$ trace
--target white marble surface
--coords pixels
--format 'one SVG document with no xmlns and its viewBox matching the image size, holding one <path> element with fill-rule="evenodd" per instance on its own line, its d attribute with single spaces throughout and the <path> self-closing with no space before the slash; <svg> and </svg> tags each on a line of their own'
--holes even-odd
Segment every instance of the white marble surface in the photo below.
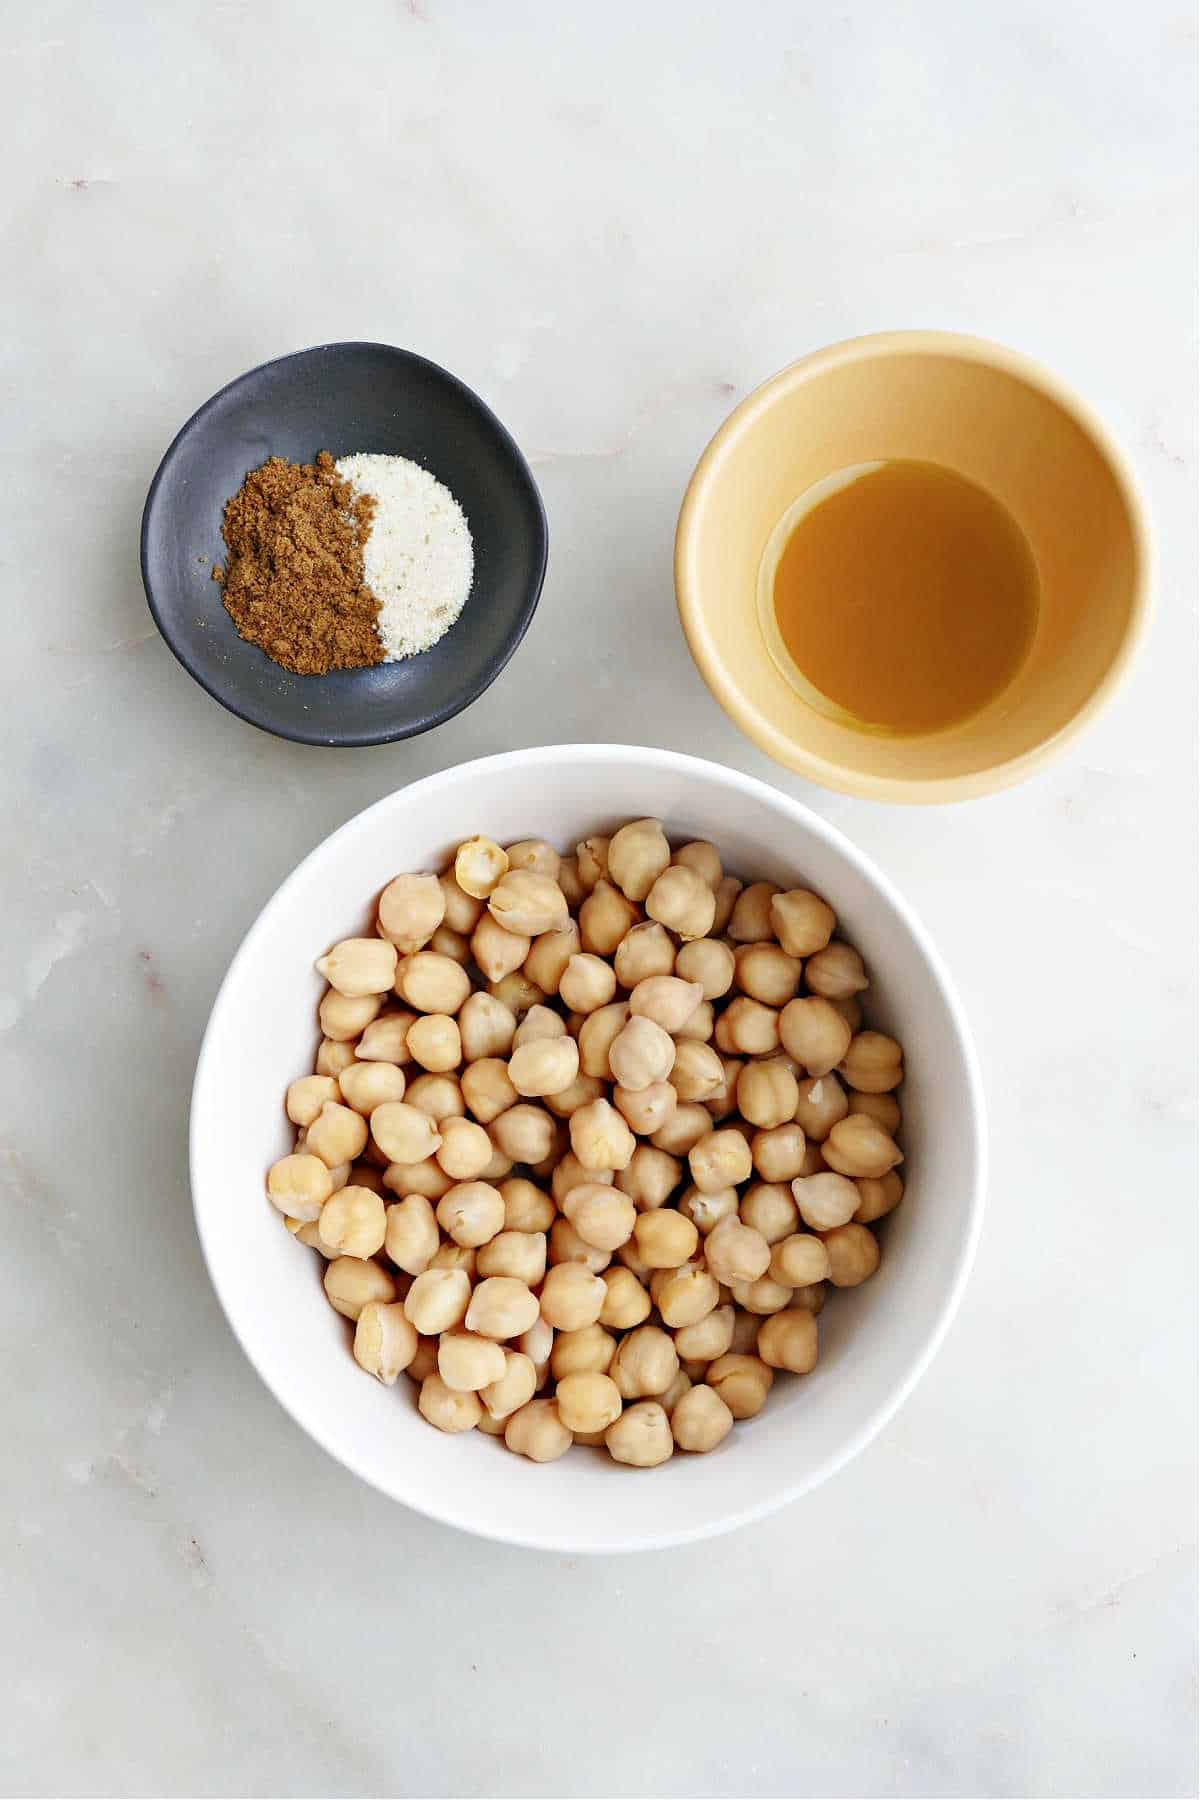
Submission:
<svg viewBox="0 0 1200 1800">
<path fill-rule="evenodd" d="M 5 10 L 0 36 L 4 80 L 3 585 L 4 952 L 0 965 L 5 1293 L 0 1783 L 5 1793 L 161 1795 L 1174 1795 L 1194 1792 L 1194 1531 L 1195 373 L 1192 344 L 1194 10 L 1180 0 L 696 5 L 175 0 L 158 7 L 55 0 Z M 555 1561 L 466 1540 L 391 1506 L 316 1452 L 261 1388 L 218 1315 L 192 1232 L 183 1155 L 189 1082 L 202 1025 L 227 958 L 260 904 L 307 847 L 363 804 L 422 773 L 514 743 L 609 737 L 697 750 L 776 781 L 840 824 L 902 884 L 943 944 L 978 1029 L 994 1129 L 994 1183 L 980 1260 L 961 1315 L 934 1369 L 884 1437 L 827 1488 L 754 1530 L 646 1560 Z M 915 813 L 809 790 L 742 742 L 694 673 L 674 621 L 669 560 L 675 512 L 692 461 L 736 396 L 806 349 L 861 330 L 921 323 L 986 332 L 1038 354 L 1093 399 L 1133 451 L 1163 553 L 1155 628 L 1132 681 L 1103 721 L 1047 775 L 989 802 Z M 552 525 L 552 568 L 536 621 L 514 665 L 469 713 L 416 743 L 350 754 L 288 746 L 240 725 L 193 686 L 152 631 L 136 571 L 139 507 L 160 452 L 184 416 L 228 377 L 282 350 L 354 335 L 411 345 L 455 369 L 494 404 L 534 460 Z"/>
</svg>

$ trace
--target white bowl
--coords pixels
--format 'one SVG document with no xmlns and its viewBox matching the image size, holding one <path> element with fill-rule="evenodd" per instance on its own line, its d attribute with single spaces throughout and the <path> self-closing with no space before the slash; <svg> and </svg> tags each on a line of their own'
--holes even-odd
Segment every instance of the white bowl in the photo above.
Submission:
<svg viewBox="0 0 1200 1800">
<path fill-rule="evenodd" d="M 326 1450 L 379 1490 L 426 1514 L 479 1535 L 559 1552 L 609 1552 L 664 1546 L 712 1534 L 763 1515 L 826 1479 L 869 1442 L 908 1395 L 942 1339 L 962 1292 L 981 1222 L 985 1163 L 984 1112 L 976 1060 L 962 1010 L 934 949 L 902 898 L 848 841 L 798 803 L 753 779 L 712 763 L 659 750 L 620 746 L 557 746 L 496 755 L 420 781 L 360 813 L 311 853 L 270 900 L 238 951 L 217 997 L 199 1057 L 191 1111 L 191 1177 L 198 1232 L 218 1297 L 249 1359 L 285 1409 Z M 903 1092 L 907 1190 L 903 1205 L 883 1225 L 883 1265 L 870 1283 L 833 1295 L 820 1320 L 821 1358 L 814 1374 L 778 1379 L 765 1411 L 705 1457 L 679 1454 L 658 1470 L 638 1472 L 582 1449 L 538 1467 L 481 1435 L 443 1436 L 419 1418 L 407 1379 L 388 1390 L 364 1375 L 350 1356 L 347 1325 L 323 1300 L 320 1259 L 292 1239 L 264 1194 L 264 1171 L 291 1146 L 281 1101 L 286 1083 L 311 1067 L 320 983 L 312 963 L 334 940 L 366 927 L 372 898 L 400 870 L 437 867 L 461 838 L 482 831 L 504 842 L 536 834 L 564 847 L 635 814 L 660 816 L 672 838 L 711 837 L 731 871 L 825 894 L 872 972 L 871 1019 L 905 1042 L 908 1074 Z"/>
</svg>

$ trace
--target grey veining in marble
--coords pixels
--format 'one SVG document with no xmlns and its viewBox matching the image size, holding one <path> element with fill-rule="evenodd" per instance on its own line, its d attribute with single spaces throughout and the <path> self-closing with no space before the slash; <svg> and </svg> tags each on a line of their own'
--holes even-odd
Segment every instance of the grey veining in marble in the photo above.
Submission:
<svg viewBox="0 0 1200 1800">
<path fill-rule="evenodd" d="M 802 5 L 440 0 L 167 0 L 159 6 L 33 0 L 1 18 L 3 301 L 3 953 L 0 957 L 0 1175 L 4 1204 L 4 1528 L 0 1559 L 0 1788 L 39 1795 L 1181 1795 L 1194 1792 L 1195 808 L 1194 9 L 1175 0 Z M 422 773 L 514 743 L 613 737 L 699 751 L 773 780 L 842 826 L 902 884 L 942 944 L 979 1030 L 995 1139 L 990 1215 L 966 1304 L 933 1370 L 885 1435 L 825 1489 L 753 1530 L 655 1558 L 562 1562 L 466 1540 L 390 1505 L 319 1454 L 268 1398 L 226 1330 L 199 1262 L 185 1179 L 185 1121 L 194 1054 L 221 971 L 258 907 L 306 849 L 362 805 Z M 694 673 L 674 620 L 670 557 L 677 502 L 695 457 L 736 397 L 807 348 L 863 330 L 923 323 L 983 332 L 1030 350 L 1089 396 L 1132 450 L 1162 552 L 1155 625 L 1132 680 L 1103 721 L 1042 778 L 993 800 L 942 810 L 884 809 L 809 789 L 742 741 Z M 471 711 L 418 742 L 346 754 L 277 743 L 224 714 L 183 674 L 150 627 L 136 568 L 139 508 L 159 455 L 185 415 L 234 373 L 288 349 L 345 336 L 396 341 L 446 363 L 493 403 L 533 460 L 551 520 L 551 570 L 536 623 L 511 667 Z"/>
</svg>

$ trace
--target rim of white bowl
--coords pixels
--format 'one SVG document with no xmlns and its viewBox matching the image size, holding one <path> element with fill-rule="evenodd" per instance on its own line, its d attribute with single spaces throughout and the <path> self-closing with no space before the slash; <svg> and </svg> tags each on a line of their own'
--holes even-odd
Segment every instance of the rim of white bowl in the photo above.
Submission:
<svg viewBox="0 0 1200 1800">
<path fill-rule="evenodd" d="M 198 1056 L 191 1097 L 189 1127 L 189 1172 L 195 1223 L 206 1268 L 226 1321 L 252 1368 L 287 1415 L 335 1461 L 382 1494 L 433 1520 L 488 1540 L 556 1554 L 615 1554 L 672 1547 L 719 1535 L 768 1516 L 829 1480 L 872 1442 L 904 1404 L 943 1343 L 965 1291 L 981 1233 L 987 1184 L 988 1140 L 982 1079 L 970 1027 L 953 981 L 921 920 L 887 876 L 844 834 L 800 802 L 770 784 L 719 763 L 680 752 L 635 745 L 569 744 L 532 747 L 470 760 L 397 789 L 355 814 L 307 853 L 266 902 L 240 942 L 214 999 Z M 329 852 L 399 794 L 428 793 L 457 784 L 478 771 L 586 761 L 597 758 L 629 764 L 652 762 L 663 768 L 696 771 L 728 787 L 774 803 L 823 840 L 874 884 L 903 920 L 922 953 L 947 1006 L 967 1080 L 973 1173 L 963 1234 L 951 1280 L 922 1347 L 889 1395 L 841 1446 L 801 1480 L 783 1485 L 765 1498 L 682 1530 L 652 1529 L 635 1539 L 573 1538 L 567 1532 L 550 1540 L 536 1534 L 494 1529 L 455 1506 L 453 1490 L 447 1489 L 445 1505 L 433 1506 L 411 1498 L 388 1485 L 312 1423 L 258 1364 L 226 1299 L 219 1272 L 219 1252 L 208 1233 L 199 1192 L 197 1119 L 210 1069 L 209 1046 L 225 994 L 272 925 L 274 913 L 311 862 Z"/>
</svg>

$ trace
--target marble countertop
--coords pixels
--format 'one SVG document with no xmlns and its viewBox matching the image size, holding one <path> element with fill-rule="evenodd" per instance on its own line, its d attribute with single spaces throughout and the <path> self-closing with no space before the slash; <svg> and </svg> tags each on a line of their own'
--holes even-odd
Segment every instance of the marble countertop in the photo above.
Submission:
<svg viewBox="0 0 1200 1800">
<path fill-rule="evenodd" d="M 6 1278 L 1 1788 L 32 1795 L 1186 1795 L 1194 1790 L 1195 787 L 1194 11 L 1175 1 L 797 6 L 365 0 L 348 9 L 272 0 L 178 0 L 159 8 L 56 0 L 9 11 L 0 29 L 6 112 L 3 551 L 5 596 L 0 1143 Z M 237 1349 L 206 1281 L 190 1219 L 184 1135 L 196 1047 L 225 962 L 261 904 L 304 852 L 353 811 L 416 776 L 501 747 L 559 740 L 637 740 L 704 753 L 773 781 L 840 825 L 900 883 L 941 942 L 979 1033 L 995 1141 L 990 1206 L 976 1272 L 947 1345 L 896 1422 L 835 1481 L 762 1525 L 698 1546 L 632 1560 L 543 1558 L 463 1538 L 387 1503 L 318 1452 L 273 1402 Z M 924 324 L 981 332 L 1024 347 L 1088 395 L 1132 451 L 1162 553 L 1155 624 L 1133 677 L 1106 716 L 1045 775 L 998 798 L 949 809 L 899 810 L 827 795 L 766 762 L 720 713 L 690 663 L 673 614 L 670 552 L 677 505 L 692 462 L 735 398 L 806 349 L 867 329 Z M 416 742 L 352 753 L 291 746 L 241 725 L 191 683 L 152 630 L 137 574 L 137 528 L 147 482 L 178 423 L 227 378 L 278 352 L 349 336 L 407 344 L 454 369 L 494 405 L 533 460 L 551 522 L 551 569 L 537 619 L 510 669 L 468 713 Z"/>
</svg>

